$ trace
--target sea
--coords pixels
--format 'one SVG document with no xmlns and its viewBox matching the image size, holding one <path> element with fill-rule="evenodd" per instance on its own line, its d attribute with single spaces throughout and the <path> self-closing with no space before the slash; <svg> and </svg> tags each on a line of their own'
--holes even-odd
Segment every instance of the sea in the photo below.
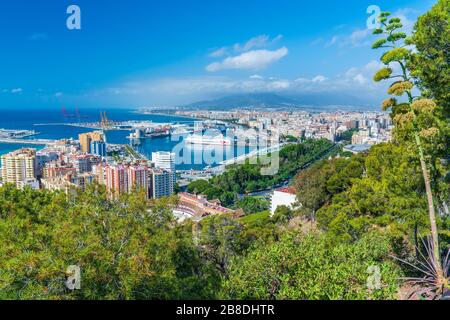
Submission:
<svg viewBox="0 0 450 320">
<path fill-rule="evenodd" d="M 46 109 L 41 110 L 31 109 L 19 109 L 15 110 L 0 110 L 0 129 L 15 129 L 34 130 L 40 133 L 29 139 L 62 139 L 69 138 L 78 139 L 78 134 L 93 131 L 92 129 L 70 126 L 64 124 L 85 122 L 90 123 L 100 121 L 100 112 L 106 112 L 107 118 L 112 121 L 122 121 L 143 120 L 155 123 L 185 124 L 190 125 L 199 120 L 191 118 L 170 115 L 156 114 L 141 114 L 132 109 L 113 109 L 109 110 L 91 109 L 70 110 Z M 176 151 L 177 159 L 177 170 L 202 170 L 209 166 L 213 167 L 219 164 L 219 160 L 224 160 L 243 155 L 250 152 L 249 147 L 227 146 L 216 156 L 215 152 L 206 152 L 202 146 L 184 146 L 182 137 L 178 140 L 170 137 L 156 137 L 158 138 L 144 139 L 140 140 L 140 145 L 131 145 L 134 149 L 150 159 L 153 152 L 162 151 Z M 106 131 L 106 138 L 108 143 L 117 144 L 130 144 L 129 135 L 131 131 Z M 41 149 L 45 146 L 0 143 L 0 155 L 25 147 Z M 183 153 L 189 151 L 191 160 Z"/>
</svg>

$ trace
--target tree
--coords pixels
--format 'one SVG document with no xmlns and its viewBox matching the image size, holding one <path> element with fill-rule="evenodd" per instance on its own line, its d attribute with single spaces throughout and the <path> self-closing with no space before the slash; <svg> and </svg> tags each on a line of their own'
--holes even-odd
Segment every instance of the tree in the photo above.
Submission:
<svg viewBox="0 0 450 320">
<path fill-rule="evenodd" d="M 415 31 L 413 35 L 412 40 L 418 51 L 412 55 L 410 63 L 408 65 L 412 73 L 418 80 L 418 85 L 427 97 L 435 99 L 438 105 L 443 107 L 447 117 L 450 117 L 450 50 L 449 46 L 450 38 L 450 0 L 439 0 L 430 11 L 419 18 L 415 26 Z"/>
<path fill-rule="evenodd" d="M 320 140 L 315 140 L 309 139 L 303 143 L 285 146 L 279 153 L 279 159 L 280 167 L 277 173 L 271 176 L 263 176 L 260 171 L 264 166 L 260 163 L 256 165 L 247 163 L 228 167 L 224 173 L 215 177 L 210 180 L 211 185 L 223 191 L 228 191 L 243 194 L 272 188 L 285 182 L 295 176 L 300 169 L 318 160 L 329 152 L 335 145 L 329 141 L 324 139 Z"/>
<path fill-rule="evenodd" d="M 413 43 L 417 49 L 412 55 L 408 66 L 415 77 L 416 81 L 424 96 L 434 99 L 439 107 L 436 112 L 442 112 L 446 124 L 444 133 L 445 137 L 444 141 L 445 147 L 441 149 L 435 148 L 431 150 L 435 152 L 442 151 L 438 156 L 444 159 L 450 157 L 450 86 L 450 50 L 449 46 L 450 40 L 450 0 L 439 0 L 430 11 L 419 18 L 415 26 L 415 31 L 412 38 Z M 435 195 L 440 197 L 441 211 L 448 213 L 448 204 L 450 201 L 450 167 L 448 163 L 445 169 L 447 176 L 446 186 L 441 187 L 435 185 L 439 182 L 439 176 L 431 171 L 434 183 Z M 439 170 L 433 168 L 435 172 Z"/>
<path fill-rule="evenodd" d="M 408 71 L 408 64 L 412 56 L 412 51 L 409 47 L 413 42 L 406 34 L 399 31 L 403 26 L 400 18 L 389 18 L 390 13 L 384 12 L 379 15 L 380 28 L 374 30 L 373 34 L 383 35 L 383 37 L 375 41 L 372 47 L 376 49 L 385 48 L 389 50 L 382 55 L 381 60 L 386 66 L 377 72 L 374 77 L 375 81 L 396 79 L 388 89 L 388 94 L 399 97 L 406 96 L 407 102 L 399 103 L 396 98 L 392 97 L 383 102 L 383 110 L 391 109 L 396 128 L 397 139 L 402 141 L 415 143 L 418 153 L 427 195 L 429 216 L 431 227 L 431 234 L 433 241 L 434 260 L 436 265 L 436 270 L 441 282 L 445 280 L 439 250 L 439 243 L 435 209 L 429 170 L 426 162 L 424 145 L 424 141 L 434 144 L 434 148 L 439 147 L 438 143 L 441 142 L 442 136 L 440 128 L 441 124 L 436 114 L 437 105 L 433 100 L 413 96 L 414 78 Z M 400 73 L 394 73 L 393 65 L 400 67 Z"/>
<path fill-rule="evenodd" d="M 384 234 L 377 232 L 371 232 L 355 244 L 339 244 L 329 247 L 323 236 L 315 234 L 303 236 L 293 233 L 285 234 L 279 242 L 275 242 L 268 245 L 261 244 L 252 250 L 245 256 L 233 259 L 228 278 L 224 285 L 221 297 L 229 299 L 239 299 L 280 300 L 286 299 L 305 300 L 373 299 L 390 299 L 395 298 L 398 288 L 397 279 L 402 273 L 389 257 L 389 240 Z M 372 275 L 370 270 L 380 271 L 380 283 L 373 283 L 376 287 L 368 286 L 368 280 Z"/>
<path fill-rule="evenodd" d="M 137 193 L 123 196 L 114 200 L 108 198 L 104 188 L 99 186 L 89 186 L 86 191 L 72 195 L 27 189 L 19 190 L 12 186 L 0 187 L 0 243 L 0 298 L 5 299 L 188 299 L 213 298 L 220 287 L 220 278 L 212 263 L 203 259 L 202 252 L 193 244 L 192 235 L 189 229 L 172 223 L 173 198 L 157 201 L 149 206 L 143 195 Z M 73 264 L 81 268 L 81 290 L 71 291 L 65 285 L 67 268 Z"/>
<path fill-rule="evenodd" d="M 423 197 L 424 187 L 422 183 L 420 169 L 417 165 L 419 160 L 404 146 L 392 144 L 380 144 L 372 148 L 367 156 L 363 158 L 357 156 L 345 161 L 334 161 L 336 170 L 327 180 L 327 189 L 332 198 L 330 202 L 317 211 L 317 221 L 320 226 L 334 243 L 342 241 L 356 241 L 374 225 L 384 228 L 388 227 L 397 230 L 413 239 L 412 231 L 423 232 L 430 228 L 426 218 L 427 208 L 426 198 Z"/>
<path fill-rule="evenodd" d="M 333 170 L 326 161 L 323 161 L 303 171 L 298 174 L 295 180 L 295 187 L 297 191 L 297 200 L 302 206 L 302 210 L 306 210 L 306 215 L 308 215 L 311 220 L 315 220 L 315 212 L 319 209 L 328 201 L 330 197 L 326 189 L 326 182 L 333 172 Z"/>
<path fill-rule="evenodd" d="M 354 156 L 349 160 L 340 158 L 329 161 L 322 161 L 303 171 L 298 174 L 295 180 L 298 201 L 302 206 L 302 210 L 314 221 L 316 211 L 329 202 L 332 196 L 346 190 L 351 184 L 351 180 L 362 176 L 362 159 L 358 156 Z"/>
<path fill-rule="evenodd" d="M 206 219 L 200 223 L 200 235 L 199 244 L 207 261 L 211 261 L 222 275 L 226 274 L 228 270 L 228 266 L 231 258 L 243 252 L 243 225 L 237 221 L 225 215 L 220 216 L 213 216 Z"/>
<path fill-rule="evenodd" d="M 199 194 L 203 194 L 204 192 L 212 187 L 210 183 L 208 181 L 204 180 L 198 180 L 191 182 L 187 187 L 187 192 L 198 195 Z"/>
<path fill-rule="evenodd" d="M 288 222 L 294 217 L 293 212 L 289 207 L 282 205 L 284 206 L 279 206 L 276 210 L 274 214 L 273 219 L 276 223 L 286 223 Z"/>
<path fill-rule="evenodd" d="M 269 209 L 270 205 L 270 203 L 266 200 L 255 197 L 245 197 L 239 200 L 238 200 L 235 206 L 237 208 L 243 209 L 246 214 L 249 214 L 258 213 Z"/>
</svg>

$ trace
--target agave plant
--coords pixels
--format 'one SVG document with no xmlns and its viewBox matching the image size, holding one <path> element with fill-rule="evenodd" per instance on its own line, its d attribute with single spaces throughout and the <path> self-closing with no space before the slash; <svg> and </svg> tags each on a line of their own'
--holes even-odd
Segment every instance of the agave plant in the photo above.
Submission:
<svg viewBox="0 0 450 320">
<path fill-rule="evenodd" d="M 434 101 L 413 95 L 414 84 L 417 80 L 408 72 L 408 64 L 411 59 L 413 52 L 410 47 L 413 43 L 401 30 L 403 26 L 400 18 L 395 17 L 390 18 L 390 12 L 384 12 L 379 15 L 380 28 L 375 29 L 373 34 L 383 36 L 373 43 L 372 49 L 387 49 L 380 59 L 385 66 L 375 74 L 373 81 L 394 80 L 388 90 L 388 94 L 392 96 L 383 102 L 383 111 L 390 109 L 396 127 L 395 131 L 398 139 L 415 146 L 419 158 L 424 181 L 428 204 L 428 210 L 431 229 L 431 243 L 427 247 L 427 252 L 434 257 L 427 258 L 429 270 L 420 270 L 427 273 L 424 281 L 433 282 L 437 285 L 448 284 L 448 265 L 446 271 L 441 263 L 441 258 L 439 250 L 439 242 L 435 208 L 431 183 L 429 165 L 427 161 L 424 144 L 428 144 L 431 148 L 437 148 L 440 134 L 439 121 L 435 115 L 436 105 Z M 396 99 L 405 97 L 405 102 L 400 102 Z M 396 74 L 393 68 L 398 66 Z M 446 259 L 448 263 L 448 253 Z"/>
<path fill-rule="evenodd" d="M 447 297 L 450 292 L 450 249 L 447 249 L 447 253 L 442 262 L 435 261 L 434 248 L 434 242 L 430 237 L 427 237 L 422 240 L 426 253 L 424 255 L 418 247 L 417 250 L 420 255 L 420 257 L 411 262 L 395 257 L 394 258 L 412 267 L 422 275 L 421 277 L 411 277 L 401 278 L 413 287 L 408 296 L 408 300 L 416 296 L 417 296 L 423 299 L 434 300 L 443 299 Z M 440 273 L 438 265 L 442 266 L 442 273 Z"/>
</svg>

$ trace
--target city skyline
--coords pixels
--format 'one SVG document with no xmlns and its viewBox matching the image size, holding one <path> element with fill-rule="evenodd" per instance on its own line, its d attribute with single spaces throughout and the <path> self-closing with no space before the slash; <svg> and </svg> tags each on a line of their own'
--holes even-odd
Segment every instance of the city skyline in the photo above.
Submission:
<svg viewBox="0 0 450 320">
<path fill-rule="evenodd" d="M 376 105 L 385 87 L 373 84 L 371 77 L 380 64 L 370 49 L 371 33 L 366 24 L 369 14 L 366 9 L 373 4 L 404 18 L 406 31 L 410 31 L 414 20 L 431 6 L 434 1 L 397 1 L 393 4 L 388 1 L 353 1 L 345 6 L 339 3 L 316 4 L 294 1 L 280 3 L 248 1 L 244 4 L 239 3 L 239 10 L 233 10 L 237 3 L 208 3 L 195 1 L 188 4 L 179 1 L 159 2 L 135 1 L 132 7 L 124 2 L 98 1 L 94 3 L 81 0 L 76 3 L 81 9 L 82 29 L 69 31 L 66 27 L 68 0 L 57 3 L 28 3 L 24 1 L 3 3 L 0 21 L 2 40 L 6 49 L 0 52 L 2 71 L 0 75 L 0 108 L 59 108 L 63 105 L 86 107 L 106 107 L 171 106 L 238 93 L 270 92 L 285 95 L 300 95 L 310 93 L 329 95 L 344 94 L 349 104 L 360 103 Z"/>
</svg>

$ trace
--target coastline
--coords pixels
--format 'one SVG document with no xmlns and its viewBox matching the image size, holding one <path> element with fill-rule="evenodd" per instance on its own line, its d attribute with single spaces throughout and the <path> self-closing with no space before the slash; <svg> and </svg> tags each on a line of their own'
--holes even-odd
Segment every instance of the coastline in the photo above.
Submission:
<svg viewBox="0 0 450 320">
<path fill-rule="evenodd" d="M 170 113 L 156 112 L 144 112 L 137 110 L 136 110 L 132 112 L 133 114 L 146 115 L 154 115 L 171 117 L 182 118 L 192 120 L 200 121 L 204 121 L 204 119 L 203 119 L 192 117 Z"/>
</svg>

